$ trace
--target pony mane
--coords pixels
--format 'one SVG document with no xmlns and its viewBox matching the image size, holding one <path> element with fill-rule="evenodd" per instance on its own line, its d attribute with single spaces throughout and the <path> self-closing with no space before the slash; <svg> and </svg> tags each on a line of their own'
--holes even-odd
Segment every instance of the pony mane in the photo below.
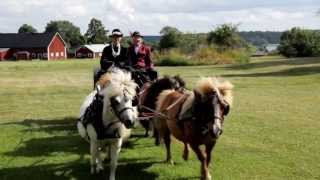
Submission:
<svg viewBox="0 0 320 180">
<path fill-rule="evenodd" d="M 184 80 L 178 75 L 175 75 L 173 78 L 179 83 L 181 87 L 185 88 L 185 84 L 186 84 Z"/>
<path fill-rule="evenodd" d="M 129 94 L 126 94 L 132 99 L 136 94 L 136 90 L 137 84 L 132 80 L 130 72 L 125 71 L 118 68 L 113 68 L 112 70 L 101 77 L 98 82 L 101 86 L 103 88 L 100 94 L 105 96 L 110 97 L 121 94 L 125 91 Z"/>
<path fill-rule="evenodd" d="M 203 96 L 204 96 L 210 92 L 214 91 L 220 93 L 223 99 L 231 106 L 233 101 L 233 97 L 232 93 L 233 85 L 228 81 L 221 78 L 213 77 L 208 77 L 204 78 L 201 78 L 197 83 L 194 89 L 196 91 L 202 95 Z"/>
<path fill-rule="evenodd" d="M 176 88 L 176 86 L 185 88 L 185 84 L 183 80 L 177 75 L 172 77 L 167 75 L 163 75 L 165 76 L 157 80 L 153 83 L 150 86 L 142 104 L 150 108 L 155 108 L 156 104 L 156 102 L 155 104 L 157 98 L 163 90 L 174 89 Z"/>
<path fill-rule="evenodd" d="M 111 81 L 112 77 L 112 74 L 108 72 L 104 74 L 103 74 L 97 82 L 97 84 L 99 84 L 101 88 L 105 88 Z"/>
</svg>

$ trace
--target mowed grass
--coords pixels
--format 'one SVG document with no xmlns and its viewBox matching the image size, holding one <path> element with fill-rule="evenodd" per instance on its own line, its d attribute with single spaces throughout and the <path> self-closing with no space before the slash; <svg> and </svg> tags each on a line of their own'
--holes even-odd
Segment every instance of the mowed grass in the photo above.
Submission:
<svg viewBox="0 0 320 180">
<path fill-rule="evenodd" d="M 224 133 L 216 145 L 210 170 L 215 179 L 320 179 L 320 58 L 283 59 L 279 58 L 256 58 L 250 64 L 236 65 L 203 66 L 187 67 L 158 67 L 161 75 L 167 74 L 171 75 L 178 74 L 186 80 L 189 89 L 202 76 L 212 76 L 217 75 L 227 78 L 235 85 L 234 94 L 234 105 L 225 122 Z M 46 62 L 41 61 L 29 62 L 0 62 L 0 180 L 42 179 L 106 179 L 108 172 L 108 163 L 104 174 L 92 176 L 89 172 L 89 145 L 78 136 L 75 125 L 80 105 L 92 88 L 92 69 L 100 64 L 97 60 L 67 60 L 69 61 Z M 173 149 L 173 158 L 176 163 L 174 166 L 163 163 L 165 156 L 164 146 L 154 146 L 153 139 L 143 137 L 144 132 L 140 127 L 133 131 L 133 136 L 123 149 L 120 155 L 117 179 L 199 179 L 200 164 L 192 151 L 189 162 L 184 162 L 181 156 L 182 146 L 178 141 L 174 141 Z"/>
</svg>

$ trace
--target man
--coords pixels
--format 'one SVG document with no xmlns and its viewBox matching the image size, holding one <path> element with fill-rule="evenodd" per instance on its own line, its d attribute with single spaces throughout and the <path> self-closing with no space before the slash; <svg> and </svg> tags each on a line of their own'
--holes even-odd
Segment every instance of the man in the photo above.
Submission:
<svg viewBox="0 0 320 180">
<path fill-rule="evenodd" d="M 110 45 L 104 48 L 100 61 L 101 69 L 95 73 L 94 78 L 94 83 L 96 83 L 103 74 L 107 72 L 109 68 L 113 65 L 118 67 L 122 67 L 126 65 L 127 63 L 127 48 L 121 46 L 121 41 L 123 36 L 122 32 L 118 29 L 114 29 L 111 35 L 110 36 L 112 39 Z"/>
<path fill-rule="evenodd" d="M 134 72 L 133 77 L 140 87 L 147 81 L 152 81 L 157 79 L 157 73 L 154 69 L 154 67 L 153 63 L 151 59 L 151 51 L 150 47 L 149 47 L 143 43 L 143 36 L 138 31 L 134 31 L 132 35 L 132 44 L 128 49 L 128 61 L 129 65 L 139 71 L 139 74 L 135 73 Z"/>
</svg>

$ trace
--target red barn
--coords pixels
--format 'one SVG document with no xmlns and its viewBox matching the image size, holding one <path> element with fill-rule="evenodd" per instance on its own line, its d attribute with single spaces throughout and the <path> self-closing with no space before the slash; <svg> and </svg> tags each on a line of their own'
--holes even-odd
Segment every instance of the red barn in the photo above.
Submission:
<svg viewBox="0 0 320 180">
<path fill-rule="evenodd" d="M 58 33 L 0 33 L 0 60 L 14 59 L 18 60 L 20 59 L 24 59 L 28 60 L 35 59 L 52 60 L 65 59 L 67 58 L 66 49 L 66 44 L 62 38 Z"/>
<path fill-rule="evenodd" d="M 78 58 L 100 58 L 102 55 L 103 49 L 109 44 L 92 44 L 88 45 L 84 45 L 80 47 L 76 50 L 75 55 Z"/>
<path fill-rule="evenodd" d="M 6 59 L 10 58 L 8 57 L 9 51 L 11 49 L 7 48 L 0 48 L 0 61 Z"/>
</svg>

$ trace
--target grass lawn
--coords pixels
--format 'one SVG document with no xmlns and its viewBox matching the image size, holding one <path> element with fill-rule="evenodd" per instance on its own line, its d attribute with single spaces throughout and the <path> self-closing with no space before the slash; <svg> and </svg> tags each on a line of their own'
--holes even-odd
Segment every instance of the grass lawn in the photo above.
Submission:
<svg viewBox="0 0 320 180">
<path fill-rule="evenodd" d="M 279 58 L 255 58 L 250 64 L 188 67 L 158 67 L 160 74 L 180 74 L 187 82 L 189 89 L 199 77 L 217 75 L 227 78 L 235 85 L 234 94 L 234 106 L 225 122 L 224 133 L 214 149 L 214 155 L 211 167 L 211 173 L 215 179 L 320 179 L 320 58 L 283 59 Z M 51 62 L 38 61 L 28 62 L 0 62 L 0 180 L 18 180 L 25 179 L 29 180 L 38 179 L 105 179 L 108 170 L 102 175 L 90 176 L 89 151 L 89 146 L 77 133 L 75 124 L 80 105 L 92 87 L 92 69 L 100 63 L 96 60 L 70 60 Z M 140 127 L 133 131 L 133 136 L 123 149 L 120 155 L 117 179 L 199 179 L 200 164 L 192 151 L 189 162 L 184 162 L 182 158 L 182 145 L 175 140 L 173 147 L 173 159 L 177 162 L 174 166 L 163 163 L 165 156 L 164 146 L 154 146 L 153 139 L 142 137 L 144 133 Z"/>
</svg>

